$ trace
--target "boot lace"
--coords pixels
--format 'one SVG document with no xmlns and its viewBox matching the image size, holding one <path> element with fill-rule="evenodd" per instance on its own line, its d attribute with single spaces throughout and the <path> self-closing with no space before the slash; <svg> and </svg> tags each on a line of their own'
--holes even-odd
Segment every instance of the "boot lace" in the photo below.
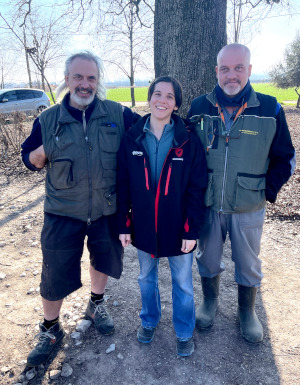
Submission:
<svg viewBox="0 0 300 385">
<path fill-rule="evenodd" d="M 104 319 L 108 317 L 108 314 L 105 308 L 102 304 L 97 304 L 94 311 L 95 316 L 97 312 L 101 318 Z"/>
<path fill-rule="evenodd" d="M 54 335 L 48 331 L 44 331 L 39 333 L 33 338 L 37 339 L 38 337 L 38 341 L 37 346 L 39 346 L 44 345 L 44 344 L 47 340 L 48 339 L 56 339 L 55 335 Z"/>
</svg>

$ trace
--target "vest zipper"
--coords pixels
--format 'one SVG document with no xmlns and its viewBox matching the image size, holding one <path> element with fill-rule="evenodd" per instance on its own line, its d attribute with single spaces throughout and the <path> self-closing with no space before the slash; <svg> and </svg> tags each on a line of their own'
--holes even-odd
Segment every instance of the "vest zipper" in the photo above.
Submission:
<svg viewBox="0 0 300 385">
<path fill-rule="evenodd" d="M 230 133 L 239 120 L 242 113 L 248 104 L 246 102 L 238 111 L 232 124 L 227 133 L 227 135 L 225 143 L 225 154 L 224 169 L 222 185 L 221 198 L 221 206 L 219 212 L 223 212 L 223 208 L 225 193 L 226 178 L 227 174 L 228 157 L 229 145 Z M 225 115 L 221 114 L 221 120 L 222 120 L 224 125 L 225 125 L 225 121 L 224 116 Z"/>
<path fill-rule="evenodd" d="M 221 199 L 221 203 L 220 212 L 224 211 L 223 210 L 223 207 L 225 191 L 226 178 L 227 172 L 227 165 L 228 155 L 229 137 L 229 132 L 227 135 L 226 142 L 225 147 L 226 145 L 225 152 L 225 157 L 224 168 L 223 179 L 222 186 Z"/>
<path fill-rule="evenodd" d="M 87 124 L 86 123 L 85 110 L 83 110 L 82 113 L 83 126 L 84 134 L 86 134 L 86 128 Z"/>
<path fill-rule="evenodd" d="M 89 198 L 88 205 L 88 214 L 87 225 L 90 225 L 91 223 L 92 200 L 92 188 L 91 169 L 91 164 L 90 153 L 93 149 L 88 140 L 87 129 L 87 124 L 85 114 L 85 110 L 82 111 L 82 112 L 83 132 L 84 130 L 85 141 L 88 147 L 87 159 L 88 175 Z"/>
<path fill-rule="evenodd" d="M 93 148 L 88 139 L 88 137 L 86 133 L 87 131 L 87 126 L 85 114 L 85 110 L 83 110 L 82 118 L 83 122 L 83 128 L 85 137 L 85 141 L 90 151 L 91 150 L 92 152 Z"/>
</svg>

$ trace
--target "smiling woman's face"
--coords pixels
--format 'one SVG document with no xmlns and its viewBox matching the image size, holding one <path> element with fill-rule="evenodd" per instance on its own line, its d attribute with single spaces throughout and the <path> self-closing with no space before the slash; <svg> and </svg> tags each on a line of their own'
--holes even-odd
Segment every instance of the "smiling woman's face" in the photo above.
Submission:
<svg viewBox="0 0 300 385">
<path fill-rule="evenodd" d="M 152 116 L 159 120 L 166 120 L 170 119 L 172 112 L 177 109 L 175 98 L 175 93 L 173 88 L 172 83 L 164 82 L 160 82 L 155 85 L 154 91 L 149 102 L 150 111 Z"/>
</svg>

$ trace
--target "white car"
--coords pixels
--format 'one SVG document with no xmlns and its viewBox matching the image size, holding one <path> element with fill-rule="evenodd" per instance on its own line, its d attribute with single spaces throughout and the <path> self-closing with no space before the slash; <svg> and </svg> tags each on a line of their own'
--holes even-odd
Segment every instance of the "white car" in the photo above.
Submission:
<svg viewBox="0 0 300 385">
<path fill-rule="evenodd" d="M 50 106 L 50 99 L 43 90 L 26 88 L 15 88 L 13 89 L 0 89 L 0 113 L 5 113 L 3 114 L 12 113 L 18 111 L 24 112 L 28 114 L 37 114 L 46 108 Z"/>
</svg>

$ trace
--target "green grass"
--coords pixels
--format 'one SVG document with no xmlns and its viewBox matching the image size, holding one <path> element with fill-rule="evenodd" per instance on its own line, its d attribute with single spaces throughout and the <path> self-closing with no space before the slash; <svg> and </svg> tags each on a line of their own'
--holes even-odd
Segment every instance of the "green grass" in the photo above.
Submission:
<svg viewBox="0 0 300 385">
<path fill-rule="evenodd" d="M 290 88 L 286 89 L 278 88 L 273 85 L 270 83 L 253 83 L 252 85 L 255 91 L 265 94 L 267 94 L 276 97 L 278 102 L 284 104 L 295 105 L 298 98 L 298 96 L 296 93 L 294 88 Z M 285 101 L 294 101 L 294 103 L 282 103 Z"/>
<path fill-rule="evenodd" d="M 270 95 L 276 97 L 279 103 L 291 105 L 295 105 L 298 98 L 294 88 L 283 89 L 275 87 L 270 83 L 252 83 L 254 90 L 261 93 Z M 115 88 L 107 90 L 107 99 L 119 102 L 131 102 L 130 89 L 129 87 L 127 88 Z M 143 102 L 147 101 L 147 97 L 148 87 L 139 87 L 135 89 L 135 98 L 136 102 Z M 46 92 L 50 99 L 51 105 L 53 104 L 50 93 Z M 283 103 L 287 101 L 293 101 L 293 103 Z"/>
<path fill-rule="evenodd" d="M 52 98 L 51 94 L 49 91 L 47 92 L 46 93 L 50 100 L 50 104 L 53 105 L 54 104 Z M 55 97 L 55 92 L 51 91 L 53 92 L 54 99 Z"/>
<path fill-rule="evenodd" d="M 108 89 L 107 92 L 107 99 L 120 102 L 130 102 L 131 100 L 130 92 L 130 88 L 115 88 L 113 89 Z M 147 101 L 147 97 L 148 87 L 139 87 L 135 89 L 135 98 L 136 102 L 143 102 Z"/>
</svg>

